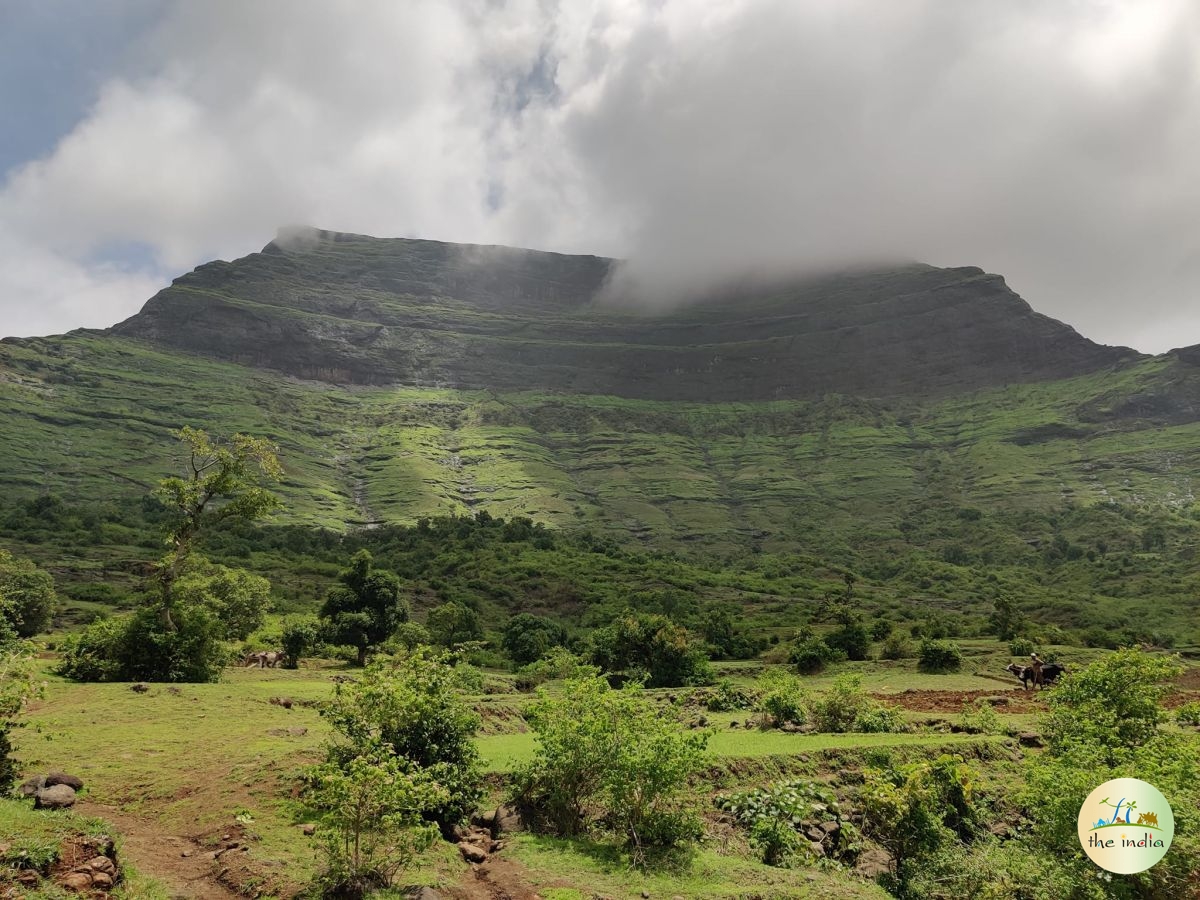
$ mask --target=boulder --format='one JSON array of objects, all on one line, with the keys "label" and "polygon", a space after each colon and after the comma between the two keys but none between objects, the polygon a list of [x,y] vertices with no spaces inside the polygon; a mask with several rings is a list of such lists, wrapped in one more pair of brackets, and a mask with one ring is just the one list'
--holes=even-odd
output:
[{"label": "boulder", "polygon": [[874,879],[891,871],[891,857],[886,851],[876,848],[870,848],[859,854],[855,864],[855,871],[860,875],[867,878]]},{"label": "boulder", "polygon": [[460,841],[457,846],[463,857],[467,862],[476,864],[485,862],[488,857],[488,853],[475,844],[465,841]]},{"label": "boulder", "polygon": [[442,900],[442,895],[431,887],[426,886],[421,888],[415,895],[413,900]]},{"label": "boulder", "polygon": [[94,873],[92,876],[92,887],[106,890],[112,888],[115,882],[115,877],[104,873]]},{"label": "boulder", "polygon": [[46,781],[44,776],[32,776],[24,781],[19,788],[20,794],[24,797],[34,797],[40,790],[46,786]]},{"label": "boulder", "polygon": [[79,872],[71,872],[64,876],[59,881],[59,885],[67,889],[78,892],[86,891],[90,891],[93,885],[93,880],[90,874]]},{"label": "boulder", "polygon": [[302,833],[306,836],[311,836],[315,834],[316,828],[316,823],[305,823],[299,826]]},{"label": "boulder", "polygon": [[109,876],[114,876],[117,870],[113,861],[105,856],[98,856],[89,860],[81,867],[90,870],[93,874],[98,873],[102,873]]},{"label": "boulder", "polygon": [[497,836],[506,833],[516,832],[522,830],[522,821],[520,815],[514,807],[506,805],[499,805],[492,815],[492,823],[493,833]]},{"label": "boulder", "polygon": [[1020,746],[1034,748],[1040,748],[1044,746],[1043,742],[1040,735],[1034,732],[1023,732],[1018,735],[1018,742]]},{"label": "boulder", "polygon": [[136,693],[147,693],[150,689],[149,684],[142,682],[135,683],[130,686],[130,690]]},{"label": "boulder", "polygon": [[68,785],[55,785],[40,789],[35,796],[35,809],[64,809],[73,806],[76,801],[76,791]]},{"label": "boulder", "polygon": [[45,778],[45,786],[64,785],[68,786],[77,791],[82,789],[84,785],[83,781],[79,777],[62,772],[56,771],[48,774]]},{"label": "boulder", "polygon": [[812,841],[809,846],[810,851],[817,857],[822,857],[826,856],[824,846],[818,841]]},{"label": "boulder", "polygon": [[819,827],[827,835],[834,834],[840,830],[840,825],[837,821],[829,820],[831,821],[822,822]]}]

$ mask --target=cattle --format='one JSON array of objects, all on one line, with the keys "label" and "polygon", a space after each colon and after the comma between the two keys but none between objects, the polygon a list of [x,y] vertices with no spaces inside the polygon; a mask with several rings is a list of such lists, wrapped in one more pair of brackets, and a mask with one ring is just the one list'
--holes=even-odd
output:
[{"label": "cattle", "polygon": [[[1067,671],[1063,666],[1053,663],[1047,663],[1042,666],[1042,686],[1053,684]],[[1032,667],[1013,663],[1005,668],[1023,682],[1025,689],[1029,689],[1029,684],[1035,680],[1035,674]]]}]

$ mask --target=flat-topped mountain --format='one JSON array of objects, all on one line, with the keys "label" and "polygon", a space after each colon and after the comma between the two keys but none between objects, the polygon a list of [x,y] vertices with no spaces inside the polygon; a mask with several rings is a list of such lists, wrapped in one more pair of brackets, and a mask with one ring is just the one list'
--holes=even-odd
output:
[{"label": "flat-topped mountain", "polygon": [[840,274],[727,292],[719,298],[654,313],[604,301],[604,286],[618,262],[604,258],[404,239],[383,239],[305,229],[293,230],[256,253],[232,262],[211,262],[178,279],[112,332],[166,347],[336,384],[395,384],[493,390],[538,389],[650,399],[749,400],[813,397],[833,392],[854,395],[938,394],[1085,374],[1137,356],[1132,350],[1097,345],[1061,323],[1035,312],[998,277],[972,267],[944,269],[921,265]]}]

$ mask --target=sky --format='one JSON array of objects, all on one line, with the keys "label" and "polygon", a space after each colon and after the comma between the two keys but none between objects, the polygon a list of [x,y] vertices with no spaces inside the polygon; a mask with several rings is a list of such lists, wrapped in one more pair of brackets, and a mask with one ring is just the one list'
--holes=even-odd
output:
[{"label": "sky", "polygon": [[110,325],[133,314],[157,290],[201,262],[253,253],[291,223],[387,237],[417,237],[617,256],[626,260],[617,289],[648,305],[684,302],[723,280],[908,260],[997,271],[1038,310],[1067,322],[1092,339],[1154,353],[1200,341],[1200,3],[1182,0],[560,0],[0,0],[0,335],[31,335]]}]

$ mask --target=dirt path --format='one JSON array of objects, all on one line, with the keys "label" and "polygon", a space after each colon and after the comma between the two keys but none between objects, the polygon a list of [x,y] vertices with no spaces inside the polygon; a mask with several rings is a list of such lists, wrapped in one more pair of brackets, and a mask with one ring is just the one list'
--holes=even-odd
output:
[{"label": "dirt path", "polygon": [[240,896],[216,881],[217,871],[213,868],[210,854],[201,849],[191,838],[166,833],[160,825],[123,812],[118,809],[83,799],[76,808],[81,813],[99,818],[111,823],[121,839],[122,855],[130,861],[138,871],[163,883],[174,899],[183,900],[227,900]]},{"label": "dirt path", "polygon": [[494,853],[485,863],[474,865],[464,875],[458,884],[445,890],[444,894],[454,900],[541,900],[539,896],[525,880],[520,864]]}]

